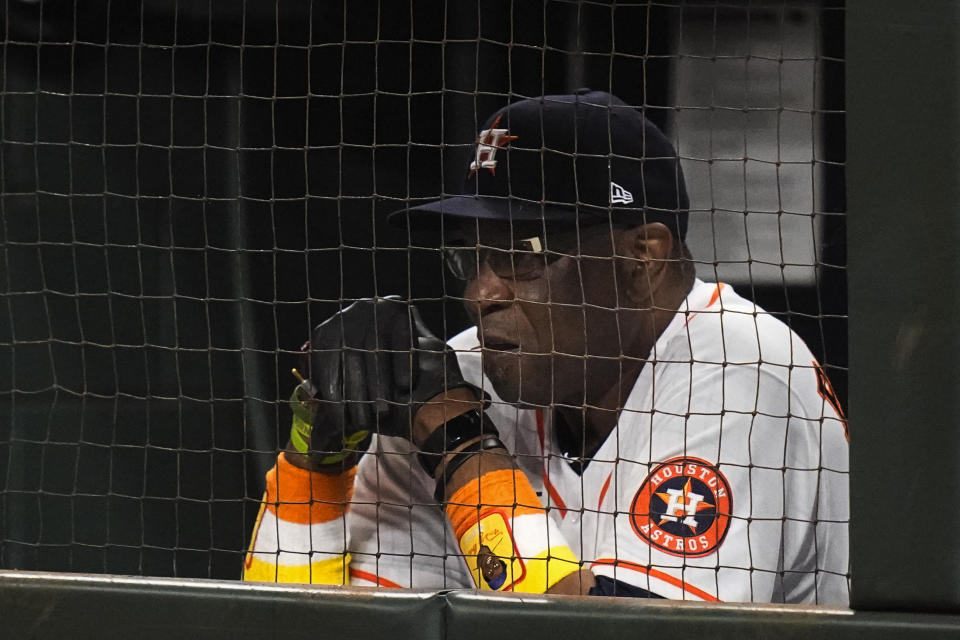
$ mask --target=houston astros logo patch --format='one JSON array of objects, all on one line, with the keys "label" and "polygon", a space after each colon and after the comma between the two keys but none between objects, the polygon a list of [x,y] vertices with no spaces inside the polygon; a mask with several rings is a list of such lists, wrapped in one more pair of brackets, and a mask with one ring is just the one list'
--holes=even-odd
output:
[{"label": "houston astros logo patch", "polygon": [[630,519],[634,531],[651,546],[672,555],[688,557],[700,557],[710,554],[720,546],[729,527],[732,510],[732,498],[729,483],[716,467],[703,460],[690,457],[678,457],[657,465],[648,475],[633,499],[630,511]]}]

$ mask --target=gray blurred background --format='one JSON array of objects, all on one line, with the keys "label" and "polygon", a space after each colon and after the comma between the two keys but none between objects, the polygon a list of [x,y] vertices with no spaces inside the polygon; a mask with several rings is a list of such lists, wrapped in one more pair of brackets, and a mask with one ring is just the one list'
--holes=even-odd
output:
[{"label": "gray blurred background", "polygon": [[283,403],[294,381],[288,373],[311,327],[352,298],[396,293],[419,301],[436,332],[449,336],[466,326],[434,251],[413,249],[409,237],[385,223],[385,215],[409,201],[436,197],[456,189],[480,122],[512,98],[590,88],[610,90],[663,126],[682,154],[693,206],[689,239],[703,278],[723,280],[792,324],[826,366],[842,399],[846,389],[846,317],[844,217],[843,4],[828,0],[624,3],[551,1],[271,2],[4,0],[0,57],[0,568],[236,578],[263,487],[262,479],[290,425]]}]

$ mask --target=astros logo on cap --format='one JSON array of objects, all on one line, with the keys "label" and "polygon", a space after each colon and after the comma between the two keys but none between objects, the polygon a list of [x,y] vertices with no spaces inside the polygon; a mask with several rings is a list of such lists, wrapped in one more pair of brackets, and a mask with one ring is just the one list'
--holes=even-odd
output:
[{"label": "astros logo on cap", "polygon": [[494,120],[489,129],[481,131],[478,137],[475,159],[470,163],[470,173],[472,174],[481,168],[489,169],[491,173],[495,175],[497,162],[495,158],[498,149],[504,147],[517,138],[517,136],[508,135],[508,129],[502,129],[496,128],[502,118],[502,114]]},{"label": "astros logo on cap", "polygon": [[729,528],[732,502],[729,484],[717,468],[706,461],[690,457],[678,457],[658,465],[650,472],[633,499],[630,511],[630,518],[634,531],[651,546],[672,555],[688,557],[700,557],[710,554],[720,546]]}]

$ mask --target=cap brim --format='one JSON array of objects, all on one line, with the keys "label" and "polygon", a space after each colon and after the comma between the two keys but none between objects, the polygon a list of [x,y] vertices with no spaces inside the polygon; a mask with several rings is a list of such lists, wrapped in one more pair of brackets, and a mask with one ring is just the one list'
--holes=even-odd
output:
[{"label": "cap brim", "polygon": [[517,222],[524,221],[560,221],[577,222],[578,212],[575,206],[546,205],[513,199],[470,196],[455,196],[393,212],[387,217],[390,223],[415,230],[434,228],[440,218],[500,220]]}]

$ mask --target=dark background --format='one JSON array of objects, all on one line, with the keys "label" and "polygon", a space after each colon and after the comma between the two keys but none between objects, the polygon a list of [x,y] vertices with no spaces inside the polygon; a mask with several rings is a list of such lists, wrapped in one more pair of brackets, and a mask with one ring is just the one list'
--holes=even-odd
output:
[{"label": "dark background", "polygon": [[[0,113],[0,568],[237,578],[262,489],[262,478],[289,426],[283,403],[294,381],[288,372],[310,328],[352,298],[396,293],[419,301],[436,332],[449,336],[465,327],[465,317],[446,291],[438,256],[385,223],[385,215],[408,202],[457,190],[479,123],[512,98],[592,88],[612,91],[662,125],[669,125],[671,68],[677,30],[684,20],[775,20],[785,3],[605,3],[508,1],[324,2],[121,2],[48,0],[36,2],[4,1]],[[846,392],[845,219],[826,215],[817,287],[740,290],[791,323],[827,367],[842,399]],[[825,94],[823,181],[825,212],[843,212],[843,16],[833,1],[820,13]]]}]

